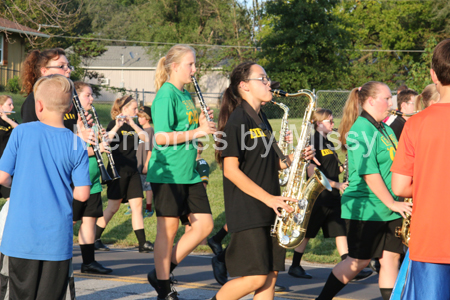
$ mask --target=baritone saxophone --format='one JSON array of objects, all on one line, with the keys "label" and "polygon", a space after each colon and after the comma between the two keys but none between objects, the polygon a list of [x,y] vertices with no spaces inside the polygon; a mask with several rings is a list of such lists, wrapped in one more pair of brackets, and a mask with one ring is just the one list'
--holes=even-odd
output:
[{"label": "baritone saxophone", "polygon": [[286,188],[283,192],[282,196],[296,199],[299,202],[287,201],[287,204],[293,208],[293,212],[290,213],[283,209],[281,211],[281,216],[277,216],[272,229],[272,234],[277,237],[280,246],[284,248],[291,249],[296,247],[303,241],[314,204],[320,193],[325,189],[331,191],[330,183],[320,170],[315,168],[313,176],[308,181],[306,179],[309,162],[305,159],[303,155],[305,148],[309,145],[312,128],[312,118],[316,105],[316,97],[314,93],[308,90],[301,90],[294,94],[289,94],[280,90],[274,90],[272,93],[276,96],[290,97],[307,96],[309,99],[309,103],[303,118],[300,136],[297,147],[294,152],[293,160],[290,166]]},{"label": "baritone saxophone", "polygon": [[[395,231],[395,235],[401,239],[403,244],[409,247],[410,234],[411,216],[410,214],[406,213],[405,212],[406,217],[402,221],[402,225],[401,227],[397,227]],[[413,203],[413,199],[411,198],[406,198],[405,197],[404,202]]]}]

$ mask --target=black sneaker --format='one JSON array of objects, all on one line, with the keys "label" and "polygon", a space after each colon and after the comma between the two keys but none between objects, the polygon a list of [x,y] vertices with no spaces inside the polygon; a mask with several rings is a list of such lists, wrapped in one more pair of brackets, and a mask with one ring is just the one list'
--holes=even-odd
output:
[{"label": "black sneaker", "polygon": [[216,280],[220,285],[224,285],[228,280],[227,270],[226,267],[225,263],[218,260],[217,256],[215,256],[212,258],[212,262],[213,274]]},{"label": "black sneaker", "polygon": [[178,295],[178,293],[173,289],[172,288],[172,292],[168,294],[165,298],[160,298],[158,295],[157,300],[179,300]]},{"label": "black sneaker", "polygon": [[215,255],[217,255],[223,252],[222,244],[221,243],[217,243],[213,238],[209,238],[207,241],[208,245],[212,250]]},{"label": "black sneaker", "polygon": [[81,273],[102,274],[107,274],[112,272],[112,269],[103,267],[101,264],[96,261],[94,261],[93,263],[87,264],[82,263],[81,268]]},{"label": "black sneaker", "polygon": [[276,293],[283,292],[287,289],[286,288],[285,286],[278,285],[276,284],[274,288],[275,292]]},{"label": "black sneaker", "polygon": [[356,275],[352,281],[356,281],[364,279],[372,275],[373,273],[373,271],[371,270],[366,270],[364,269],[362,270]]},{"label": "black sneaker", "polygon": [[[148,273],[147,276],[148,281],[158,294],[159,294],[159,288],[158,281],[156,273],[156,269],[154,269]],[[173,286],[173,285],[178,283],[178,282],[174,277],[172,272],[169,279],[170,283],[171,289],[176,292]]]},{"label": "black sneaker", "polygon": [[142,247],[139,247],[139,252],[142,253],[146,253],[150,252],[154,250],[154,246],[150,241],[146,241]]},{"label": "black sneaker", "polygon": [[377,258],[375,258],[370,261],[369,266],[374,272],[379,273],[380,269],[381,265],[380,267],[379,259]]},{"label": "black sneaker", "polygon": [[94,246],[95,250],[106,251],[110,251],[110,248],[103,244],[101,240],[102,239],[99,239],[94,242]]},{"label": "black sneaker", "polygon": [[288,274],[292,276],[297,278],[312,279],[312,276],[303,269],[302,266],[291,266],[289,269]]}]

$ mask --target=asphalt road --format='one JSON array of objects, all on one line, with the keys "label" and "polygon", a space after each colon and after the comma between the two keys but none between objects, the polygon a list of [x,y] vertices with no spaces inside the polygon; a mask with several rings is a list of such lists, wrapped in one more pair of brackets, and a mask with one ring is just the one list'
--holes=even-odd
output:
[{"label": "asphalt road", "polygon": [[[112,268],[113,272],[108,275],[102,275],[84,274],[80,272],[82,262],[79,247],[75,244],[73,260],[77,300],[113,300],[156,299],[157,294],[147,281],[146,277],[148,272],[154,268],[153,253],[139,253],[136,248],[113,248],[108,252],[96,251],[96,259],[106,267]],[[174,274],[179,283],[175,286],[179,294],[180,300],[203,300],[212,298],[221,287],[215,280],[212,272],[211,261],[212,255],[191,254],[175,269]],[[299,299],[310,300],[315,298],[320,292],[332,269],[333,265],[310,264],[302,261],[302,266],[312,275],[314,279],[298,279],[290,276],[285,272],[281,272],[278,278],[277,284],[289,287],[286,292],[276,294],[275,300],[288,299]],[[362,281],[349,283],[334,299],[382,300],[377,283],[379,275],[374,275]],[[251,294],[241,299],[252,299]],[[286,271],[291,263],[287,262]]]}]

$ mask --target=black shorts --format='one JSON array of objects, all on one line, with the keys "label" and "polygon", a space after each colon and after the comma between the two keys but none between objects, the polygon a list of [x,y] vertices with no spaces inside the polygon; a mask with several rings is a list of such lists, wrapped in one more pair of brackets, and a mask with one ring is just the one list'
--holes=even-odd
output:
[{"label": "black shorts", "polygon": [[211,214],[211,210],[206,191],[202,182],[192,184],[174,184],[152,183],[152,188],[154,192],[154,207],[157,217],[181,217],[182,221],[186,221],[186,216],[192,213],[196,213]]},{"label": "black shorts", "polygon": [[69,277],[71,260],[57,261],[45,261],[24,259],[6,256],[1,253],[1,269],[0,276],[1,286],[0,299],[19,299],[24,300],[41,299],[64,300],[66,294],[69,281]]},{"label": "black shorts", "polygon": [[231,233],[231,239],[225,253],[225,260],[227,269],[231,277],[235,277],[259,275],[266,275],[273,271],[285,271],[285,261],[286,249],[279,246],[277,239],[270,234],[271,226],[265,226]]},{"label": "black shorts", "polygon": [[91,194],[88,200],[84,202],[79,201],[74,199],[73,202],[73,221],[78,221],[82,219],[82,217],[91,217],[98,218],[103,216],[103,210],[102,205],[101,192],[97,193]]},{"label": "black shorts", "polygon": [[345,221],[341,217],[341,210],[340,206],[332,207],[328,207],[320,205],[315,205],[313,208],[307,228],[306,234],[305,238],[315,238],[320,228],[322,228],[324,237],[327,238],[332,238],[340,236],[346,236],[346,225]]},{"label": "black shorts", "polygon": [[382,257],[382,253],[384,250],[400,254],[403,253],[403,245],[400,238],[395,236],[395,231],[396,227],[400,227],[402,224],[402,218],[391,221],[384,222],[382,221],[369,221],[345,220],[347,227],[348,255],[353,258],[360,259],[369,259]]},{"label": "black shorts", "polygon": [[10,193],[11,189],[6,187],[2,185],[0,187],[0,198],[2,198],[6,199],[10,197]]},{"label": "black shorts", "polygon": [[141,180],[140,175],[137,170],[134,172],[129,172],[119,171],[120,178],[112,181],[108,183],[107,192],[107,196],[109,200],[118,200],[122,199],[122,203],[126,203],[130,199],[139,198],[143,198],[143,192]]}]

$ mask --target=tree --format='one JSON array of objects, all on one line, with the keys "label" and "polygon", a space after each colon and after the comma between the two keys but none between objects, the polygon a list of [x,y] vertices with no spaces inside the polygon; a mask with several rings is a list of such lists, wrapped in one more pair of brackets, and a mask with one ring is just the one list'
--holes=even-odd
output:
[{"label": "tree", "polygon": [[431,79],[430,71],[433,52],[434,49],[438,43],[435,38],[431,38],[427,43],[425,51],[421,56],[420,61],[413,64],[410,71],[411,76],[406,82],[409,88],[413,89],[420,93],[427,85],[433,83]]},{"label": "tree", "polygon": [[270,1],[266,3],[266,19],[268,28],[263,29],[264,34],[261,41],[262,50],[261,57],[264,65],[272,78],[281,82],[281,87],[289,91],[293,91],[304,88],[324,89],[335,86],[345,72],[348,56],[345,49],[349,46],[349,39],[347,31],[340,24],[340,20],[332,11],[339,0],[294,0],[292,1]]}]

